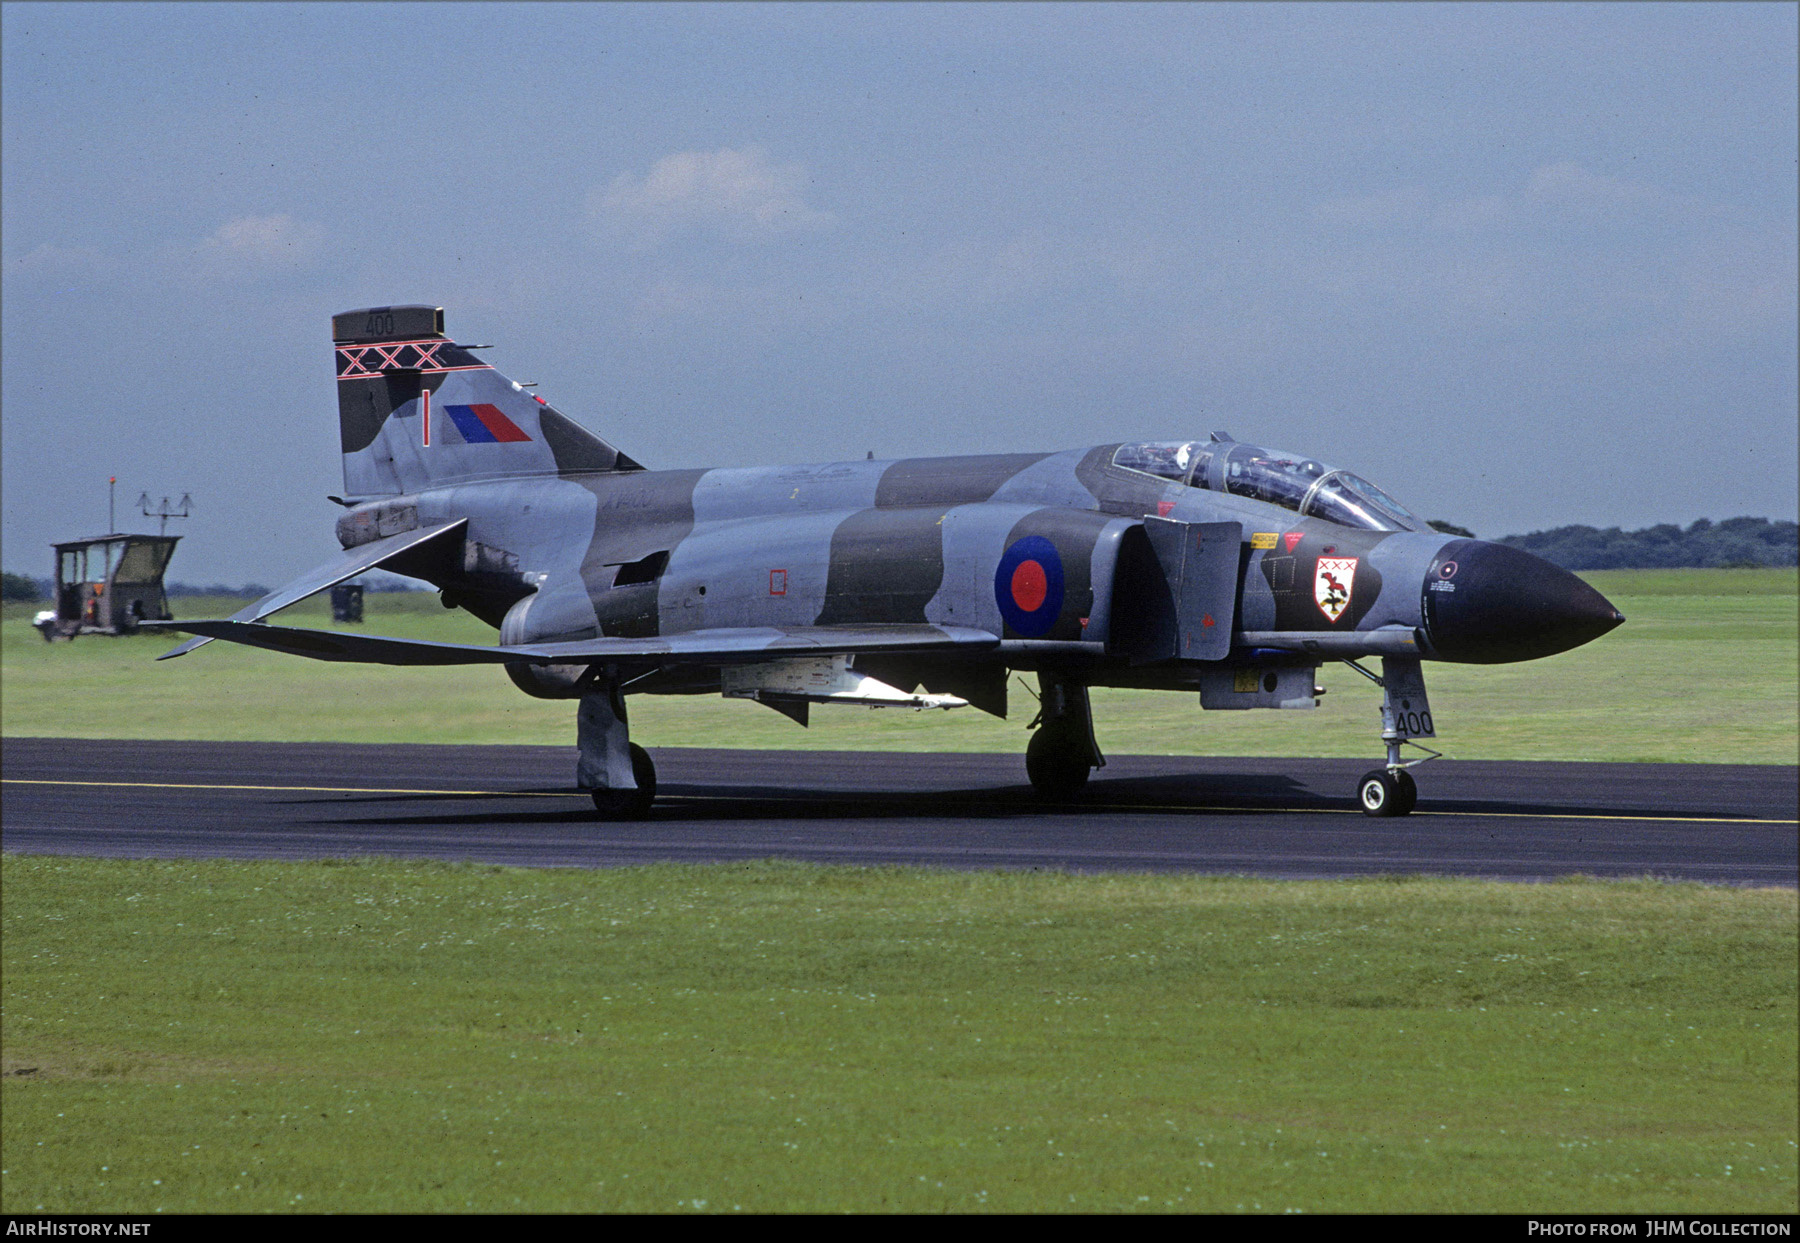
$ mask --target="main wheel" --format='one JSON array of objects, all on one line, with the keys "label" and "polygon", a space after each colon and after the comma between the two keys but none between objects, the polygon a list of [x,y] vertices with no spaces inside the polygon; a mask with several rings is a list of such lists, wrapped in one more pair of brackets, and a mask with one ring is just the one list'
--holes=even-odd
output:
[{"label": "main wheel", "polygon": [[636,744],[630,744],[629,748],[636,790],[615,790],[597,789],[590,792],[601,819],[616,821],[633,821],[647,818],[656,794],[656,774],[653,762],[646,751]]},{"label": "main wheel", "polygon": [[1087,784],[1091,770],[1078,746],[1065,737],[1040,729],[1029,741],[1026,757],[1027,776],[1035,789],[1042,797],[1057,800],[1072,799],[1080,794]]},{"label": "main wheel", "polygon": [[1364,774],[1358,785],[1358,800],[1364,813],[1376,817],[1392,817],[1405,816],[1413,810],[1417,797],[1416,783],[1405,770],[1376,769]]}]

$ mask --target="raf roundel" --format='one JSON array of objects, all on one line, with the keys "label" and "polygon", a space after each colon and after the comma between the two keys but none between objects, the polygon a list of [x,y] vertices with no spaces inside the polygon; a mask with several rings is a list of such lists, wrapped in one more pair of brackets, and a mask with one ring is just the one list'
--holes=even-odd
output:
[{"label": "raf roundel", "polygon": [[1010,545],[1001,558],[995,574],[995,595],[1002,617],[1009,628],[1023,637],[1040,637],[1050,631],[1061,612],[1064,598],[1064,569],[1055,545],[1042,536],[1026,536]]}]

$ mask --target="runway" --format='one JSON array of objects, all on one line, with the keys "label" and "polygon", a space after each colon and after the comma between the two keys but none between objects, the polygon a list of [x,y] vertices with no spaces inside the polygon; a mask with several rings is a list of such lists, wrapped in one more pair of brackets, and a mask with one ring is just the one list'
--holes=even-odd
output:
[{"label": "runway", "polygon": [[574,748],[100,741],[14,738],[0,743],[0,842],[7,851],[99,856],[305,859],[386,855],[529,866],[602,866],[779,858],[848,864],[1189,872],[1303,878],[1416,873],[1539,882],[1573,874],[1657,877],[1746,886],[1796,886],[1800,785],[1795,767],[1437,761],[1418,769],[1419,808],[1406,819],[1372,820],[1354,808],[1353,785],[1370,761],[1111,756],[1080,803],[1044,805],[1026,785],[1020,756],[654,749],[661,791],[650,821],[631,824],[598,823],[573,783]]}]

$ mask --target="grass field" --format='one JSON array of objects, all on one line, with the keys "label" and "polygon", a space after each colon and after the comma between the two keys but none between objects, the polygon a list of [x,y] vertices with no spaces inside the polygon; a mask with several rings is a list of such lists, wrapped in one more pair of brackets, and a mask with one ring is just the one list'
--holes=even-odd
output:
[{"label": "grass field", "polygon": [[5,1212],[300,1211],[1035,1211],[1789,1213],[1796,1211],[1796,894],[1645,882],[1519,886],[1421,879],[1319,883],[758,865],[531,871],[424,863],[284,864],[4,858],[5,1031],[0,1206]]},{"label": "grass field", "polygon": [[[1547,660],[1507,666],[1426,666],[1442,750],[1458,758],[1796,763],[1800,726],[1800,643],[1796,630],[1797,576],[1793,570],[1608,571],[1587,576],[1627,614],[1627,624],[1590,645]],[[496,668],[400,669],[326,664],[217,642],[176,662],[153,662],[175,640],[148,636],[45,644],[28,625],[33,606],[12,606],[0,624],[0,731],[7,735],[245,740],[573,744],[573,705],[524,697]],[[1093,695],[1100,743],[1108,753],[1379,757],[1379,692],[1358,674],[1335,662],[1320,669],[1328,693],[1317,712],[1200,712],[1195,695],[1101,689]],[[713,697],[632,697],[633,737],[646,745],[1022,752],[1034,707],[1030,693],[1015,683],[1012,719],[1003,722],[970,709],[928,713],[819,708],[807,730],[756,704]],[[370,595],[367,632],[490,644],[494,632],[466,614],[443,611],[433,594]],[[330,626],[326,603],[318,597],[279,616],[288,625]],[[178,599],[182,616],[227,616],[240,602]]]},{"label": "grass field", "polygon": [[[1529,886],[1402,878],[1321,883],[760,865],[540,871],[388,861],[308,864],[91,860],[4,855],[0,947],[0,1212],[305,1211],[1031,1211],[1791,1213],[1798,1209],[1796,892],[1586,881]],[[1796,762],[1796,579],[1792,571],[1672,571],[1590,575],[1631,620],[1596,644],[1533,665],[1427,668],[1445,749],[1459,757]],[[218,644],[176,662],[152,662],[173,641],[146,637],[46,645],[14,605],[0,623],[0,728],[6,735],[569,744],[573,705],[525,698],[496,671],[344,668]],[[1206,713],[1186,695],[1101,690],[1094,696],[1103,746],[1116,753],[1375,756],[1374,688],[1332,664],[1325,709],[1311,713]],[[1021,751],[1031,700],[1019,691],[1013,717],[819,710],[809,731],[751,703],[633,698],[634,735],[652,745]],[[369,632],[488,643],[493,632],[418,595],[370,597]],[[180,600],[184,616],[224,616],[237,602]],[[291,625],[329,625],[317,601],[282,615]]]}]

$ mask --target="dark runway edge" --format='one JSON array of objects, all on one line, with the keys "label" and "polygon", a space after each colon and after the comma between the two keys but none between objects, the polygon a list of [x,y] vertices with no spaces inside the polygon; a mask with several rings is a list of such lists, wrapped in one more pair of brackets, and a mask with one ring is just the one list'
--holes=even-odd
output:
[{"label": "dark runway edge", "polygon": [[1112,756],[1079,802],[1044,803],[1028,787],[1019,755],[651,749],[659,770],[659,801],[647,822],[599,823],[573,782],[574,748],[542,747],[152,742],[12,738],[0,742],[0,842],[7,851],[138,857],[320,858],[382,855],[472,860],[523,866],[603,866],[667,860],[722,861],[774,857],[858,864],[1211,872],[1288,878],[1413,873],[1535,881],[1576,874],[1795,887],[1800,778],[1795,766],[1541,763],[1439,760],[1418,768],[1419,808],[1406,819],[1372,820],[1356,811],[1352,791],[1368,760]]}]

